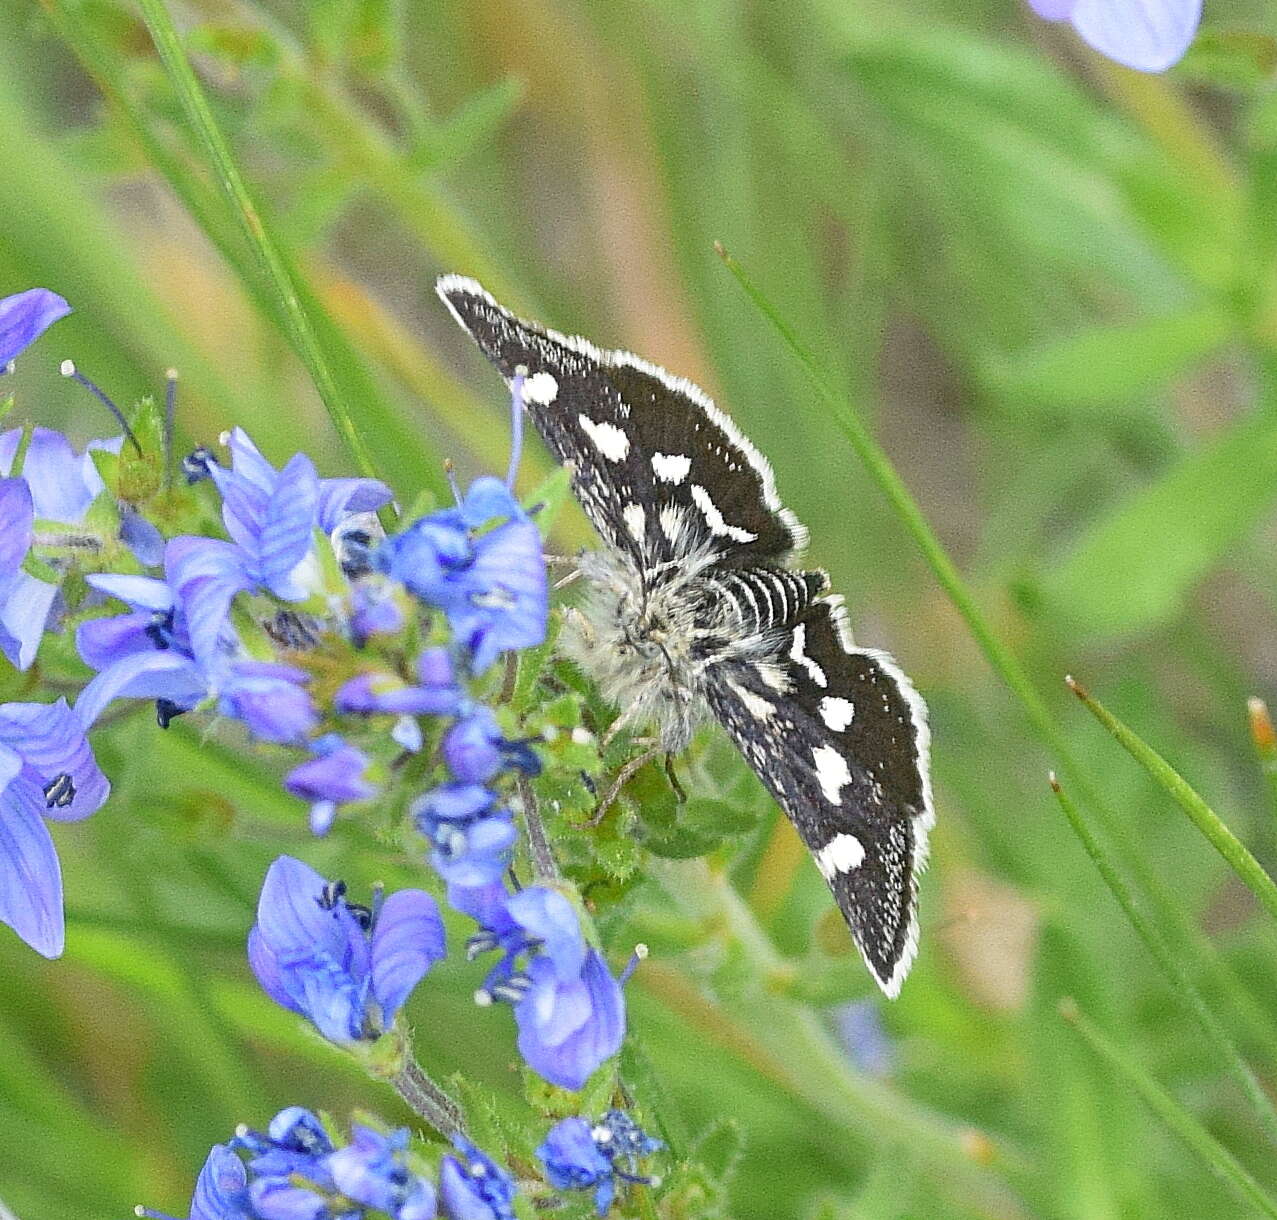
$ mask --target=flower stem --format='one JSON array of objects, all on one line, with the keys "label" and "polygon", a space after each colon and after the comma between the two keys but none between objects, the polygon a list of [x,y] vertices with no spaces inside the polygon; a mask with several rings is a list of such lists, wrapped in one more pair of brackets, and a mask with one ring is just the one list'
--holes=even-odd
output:
[{"label": "flower stem", "polygon": [[391,1078],[391,1083],[409,1107],[433,1128],[449,1138],[455,1135],[466,1135],[464,1115],[459,1104],[429,1077],[414,1059],[409,1058],[401,1070]]},{"label": "flower stem", "polygon": [[522,804],[529,849],[537,880],[556,880],[560,875],[539,811],[539,806],[530,782],[523,775],[518,778],[518,788]]}]

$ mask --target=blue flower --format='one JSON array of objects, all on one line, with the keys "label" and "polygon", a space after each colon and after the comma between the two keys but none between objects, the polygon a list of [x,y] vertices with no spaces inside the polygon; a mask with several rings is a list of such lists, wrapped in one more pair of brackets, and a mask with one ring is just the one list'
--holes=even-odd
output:
[{"label": "blue flower", "polygon": [[[189,1210],[189,1220],[256,1220],[250,1205],[247,1169],[231,1144],[219,1144],[212,1148],[198,1177]],[[155,1220],[172,1220],[163,1214],[146,1208],[138,1208],[137,1215]]]},{"label": "blue flower", "polygon": [[10,926],[29,945],[48,959],[60,956],[64,945],[64,922],[60,865],[45,820],[74,821],[87,817],[101,807],[109,793],[109,785],[95,761],[81,725],[64,699],[52,704],[12,703],[0,705],[0,921]]},{"label": "blue flower", "polygon": [[570,1117],[555,1124],[535,1152],[545,1166],[547,1179],[554,1188],[560,1190],[594,1190],[596,1207],[599,1215],[606,1215],[615,1191],[612,1163],[600,1150],[591,1133],[591,1125],[581,1117]]},{"label": "blue flower", "polygon": [[454,714],[462,703],[462,693],[446,650],[442,648],[430,648],[423,652],[417,663],[418,683],[408,683],[396,675],[384,672],[365,672],[349,680],[340,687],[334,697],[334,708],[340,713],[367,715],[376,714],[447,715]]},{"label": "blue flower", "polygon": [[339,805],[372,798],[378,790],[363,777],[369,765],[369,759],[363,752],[345,742],[337,734],[327,734],[311,744],[315,757],[296,766],[284,779],[284,787],[292,794],[310,803],[310,822],[312,833],[324,835],[331,826]]},{"label": "blue flower", "polygon": [[460,1158],[447,1155],[442,1161],[440,1175],[440,1198],[444,1215],[450,1220],[515,1220],[513,1202],[516,1192],[515,1184],[511,1177],[467,1139],[458,1135],[452,1139]]},{"label": "blue flower", "polygon": [[270,866],[260,896],[257,921],[249,936],[249,961],[261,985],[276,1002],[310,1019],[327,1039],[338,1043],[372,1039],[389,1029],[406,998],[432,965],[445,956],[444,929],[434,900],[422,890],[400,890],[367,909],[346,902],[344,883],[329,883],[305,863],[283,855]]},{"label": "blue flower", "polygon": [[310,679],[304,671],[292,666],[270,662],[240,661],[233,666],[220,691],[219,708],[222,714],[242,721],[256,740],[277,744],[298,744],[318,725],[318,714],[304,686]]},{"label": "blue flower", "polygon": [[352,1142],[327,1158],[327,1168],[337,1189],[348,1199],[387,1214],[394,1220],[430,1220],[436,1215],[436,1200],[434,1188],[430,1183],[408,1170],[404,1162],[404,1153],[408,1144],[408,1130],[401,1129],[387,1135],[356,1123],[352,1128]]},{"label": "blue flower", "polygon": [[613,1200],[617,1181],[646,1185],[656,1184],[656,1179],[638,1174],[638,1162],[664,1146],[661,1142],[647,1135],[629,1115],[619,1110],[610,1110],[594,1125],[579,1117],[563,1119],[552,1128],[536,1153],[545,1166],[548,1182],[558,1190],[593,1190],[598,1216],[606,1214]]},{"label": "blue flower", "polygon": [[262,588],[284,602],[303,601],[318,589],[319,566],[312,550],[316,529],[331,534],[353,515],[369,512],[389,501],[391,494],[384,484],[370,479],[319,479],[310,458],[298,453],[279,471],[269,464],[242,430],[236,427],[227,439],[233,462],[229,470],[209,458],[204,465],[223,496],[223,521],[232,542],[188,536],[170,540],[167,551],[170,581],[186,611],[194,654],[207,667],[212,661],[234,597],[241,592]]},{"label": "blue flower", "polygon": [[[33,429],[23,464],[21,479],[5,477],[0,495],[0,522],[7,536],[0,562],[0,649],[15,667],[24,670],[30,667],[53,611],[59,583],[39,579],[22,570],[21,566],[32,543],[34,520],[69,526],[81,525],[91,504],[105,488],[88,452],[78,456],[62,434],[40,427]],[[0,475],[10,476],[23,434],[21,428],[0,433]],[[91,442],[87,448],[118,451],[120,438]]]},{"label": "blue flower", "polygon": [[1164,71],[1183,58],[1196,33],[1202,16],[1202,0],[1029,0],[1030,5],[1039,16],[1051,21],[1069,21],[1082,39],[1096,50],[1119,63],[1141,71],[1153,73]]},{"label": "blue flower", "polygon": [[851,1060],[859,1070],[873,1076],[884,1077],[890,1075],[894,1067],[895,1049],[881,1022],[878,1005],[868,999],[844,1004],[835,1011],[834,1018],[839,1039]]},{"label": "blue flower", "polygon": [[71,312],[71,308],[61,296],[42,288],[35,288],[0,299],[0,371],[6,370],[13,360],[55,322]]},{"label": "blue flower", "polygon": [[318,1118],[304,1107],[292,1106],[278,1113],[272,1120],[265,1135],[249,1130],[237,1135],[235,1143],[251,1156],[248,1166],[251,1177],[250,1196],[256,1220],[314,1220],[331,1215],[327,1203],[336,1190],[325,1161],[333,1151],[333,1145]]},{"label": "blue flower", "polygon": [[473,784],[447,784],[416,800],[411,810],[418,827],[434,848],[431,859],[434,868],[448,883],[463,887],[482,886],[499,880],[510,865],[517,836],[509,811],[500,806],[496,795],[484,787]]},{"label": "blue flower", "polygon": [[[104,574],[87,576],[89,586],[132,607],[129,613],[112,617],[89,620],[78,626],[76,640],[80,657],[98,673],[79,696],[75,709],[86,727],[94,722],[115,698],[146,698],[161,701],[161,723],[193,707],[208,695],[212,677],[194,658],[184,610],[177,602],[171,586],[163,580],[139,576]],[[233,638],[223,641],[223,653],[233,646]]]},{"label": "blue flower", "polygon": [[513,742],[505,739],[491,710],[481,705],[456,722],[444,736],[441,749],[443,758],[455,778],[464,783],[487,784],[503,769],[509,767],[535,777],[540,771],[540,761],[526,742]]},{"label": "blue flower", "polygon": [[[473,672],[482,674],[503,651],[534,646],[544,640],[548,613],[548,586],[539,533],[506,486],[494,477],[477,479],[459,506],[421,518],[399,534],[388,538],[372,556],[374,565],[404,585],[418,598],[443,610],[460,644],[468,651]],[[495,521],[502,522],[482,533],[476,532]]]},{"label": "blue flower", "polygon": [[474,909],[486,901],[487,913],[482,932],[471,940],[471,954],[499,948],[504,955],[489,974],[477,998],[513,1003],[520,1053],[531,1068],[551,1083],[570,1090],[580,1090],[593,1072],[620,1049],[625,1027],[624,993],[599,952],[584,941],[576,911],[564,895],[546,887],[532,886],[506,898],[499,906],[493,905],[491,892],[478,888],[456,894]]}]

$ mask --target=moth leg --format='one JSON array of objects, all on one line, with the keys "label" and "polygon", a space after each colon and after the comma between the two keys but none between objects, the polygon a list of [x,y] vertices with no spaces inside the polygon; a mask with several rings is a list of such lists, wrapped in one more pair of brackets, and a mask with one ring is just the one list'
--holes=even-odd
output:
[{"label": "moth leg", "polygon": [[649,746],[642,753],[628,761],[620,770],[595,810],[591,818],[585,825],[597,828],[627,782],[644,766],[659,756],[661,752],[659,745],[654,743],[645,743]]},{"label": "moth leg", "polygon": [[679,804],[687,804],[687,794],[677,776],[674,766],[675,755],[667,751],[665,755],[664,767],[667,778]]},{"label": "moth leg", "polygon": [[564,556],[547,553],[543,553],[543,560],[549,568],[574,569],[578,566],[578,557],[572,556]]},{"label": "moth leg", "polygon": [[606,749],[615,739],[618,734],[629,726],[630,722],[639,714],[639,706],[636,702],[623,710],[610,725],[603,737],[600,744],[602,749]]},{"label": "moth leg", "polygon": [[581,577],[582,573],[578,567],[552,584],[552,591],[557,592],[569,586]]}]

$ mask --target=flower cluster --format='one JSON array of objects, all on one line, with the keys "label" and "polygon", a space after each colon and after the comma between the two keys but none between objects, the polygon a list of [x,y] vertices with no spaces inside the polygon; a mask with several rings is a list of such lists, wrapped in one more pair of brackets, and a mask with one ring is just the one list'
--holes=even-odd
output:
[{"label": "flower cluster", "polygon": [[[294,1106],[277,1113],[265,1133],[241,1129],[230,1142],[213,1146],[197,1181],[190,1207],[190,1220],[320,1220],[327,1217],[357,1220],[374,1215],[392,1220],[430,1220],[437,1215],[437,1192],[432,1182],[413,1167],[409,1151],[409,1131],[402,1129],[386,1133],[364,1124],[354,1124],[349,1142],[338,1147],[318,1119],[310,1110]],[[137,1214],[157,1220],[171,1220],[160,1212],[140,1208]],[[463,1214],[447,1208],[448,1216]]]},{"label": "flower cluster", "polygon": [[[107,711],[140,699],[154,704],[158,732],[190,712],[214,717],[281,761],[282,786],[308,806],[311,831],[326,835],[339,815],[375,799],[422,862],[429,862],[450,905],[476,924],[466,956],[495,955],[475,999],[511,1004],[525,1063],[553,1085],[577,1091],[620,1049],[625,1027],[624,980],[611,972],[570,885],[548,876],[522,888],[515,877],[518,807],[531,817],[531,783],[542,769],[534,738],[520,737],[493,698],[491,672],[503,656],[545,642],[549,588],[538,527],[505,481],[479,477],[454,504],[385,533],[392,491],[374,478],[322,478],[304,453],[276,468],[238,427],[222,438],[228,457],[201,446],[176,468],[171,451],[172,393],[162,418],[145,402],[130,419],[67,361],[62,369],[112,410],[122,432],[78,451],[59,433],[37,427],[0,433],[0,651],[20,670],[51,654],[70,680],[87,671],[75,702],[0,704],[0,919],[46,957],[61,953],[64,936],[60,868],[46,821],[82,819],[101,807],[110,791],[86,738]],[[193,1220],[355,1220],[370,1212],[396,1220],[429,1220],[439,1208],[455,1220],[506,1220],[514,1215],[514,1179],[465,1138],[462,1110],[416,1066],[398,1016],[412,990],[446,953],[444,925],[435,899],[423,889],[375,890],[366,906],[299,859],[284,854],[267,871],[247,946],[248,962],[266,994],[393,1084],[456,1145],[431,1177],[409,1153],[407,1134],[358,1124],[339,1146],[309,1110],[283,1110],[264,1133],[244,1131],[210,1151],[190,1208]],[[644,1182],[636,1162],[658,1146],[617,1111],[594,1124],[559,1123],[541,1148],[551,1187],[592,1190],[602,1215],[620,1182]],[[0,365],[4,366],[68,309],[60,297],[35,289],[0,302]],[[74,641],[75,655],[42,651],[52,632]],[[521,413],[521,377],[514,378],[513,407]]]}]

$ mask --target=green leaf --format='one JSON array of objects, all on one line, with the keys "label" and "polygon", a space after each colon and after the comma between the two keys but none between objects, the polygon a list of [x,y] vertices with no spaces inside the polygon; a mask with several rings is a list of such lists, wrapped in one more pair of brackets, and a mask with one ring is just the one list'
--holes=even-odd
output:
[{"label": "green leaf", "polygon": [[1128,403],[1197,364],[1227,341],[1236,327],[1223,311],[1207,306],[1148,320],[1132,326],[1103,325],[1089,328],[1067,338],[1019,352],[988,368],[990,390],[1022,401],[1022,408],[1033,412],[1045,408],[1097,411]]},{"label": "green leaf", "polygon": [[1277,412],[1267,408],[1240,421],[1198,451],[1184,457],[1165,474],[1090,527],[1062,560],[1048,568],[1031,587],[1040,608],[1063,626],[1093,640],[1149,629],[1177,613],[1187,592],[1218,563],[1277,499]]}]

